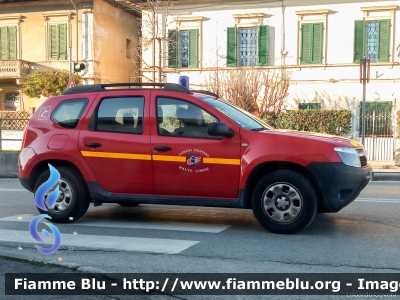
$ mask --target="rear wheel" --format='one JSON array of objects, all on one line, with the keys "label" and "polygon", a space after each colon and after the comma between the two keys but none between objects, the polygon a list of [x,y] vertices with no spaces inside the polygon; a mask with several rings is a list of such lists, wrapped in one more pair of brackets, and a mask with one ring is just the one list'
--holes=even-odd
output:
[{"label": "rear wheel", "polygon": [[[60,179],[58,183],[59,189],[59,196],[54,206],[47,211],[38,208],[39,212],[43,214],[47,214],[51,217],[50,221],[57,223],[63,223],[75,221],[82,217],[86,212],[90,204],[90,195],[83,178],[80,173],[73,169],[65,166],[55,167],[60,174]],[[50,174],[49,169],[40,175],[36,183],[34,191],[36,192],[40,185],[49,179]],[[46,200],[47,193],[45,197]]]},{"label": "rear wheel", "polygon": [[307,227],[314,220],[317,210],[317,198],[313,187],[305,177],[293,171],[287,170],[278,170],[270,173],[264,176],[257,184],[253,192],[252,199],[252,207],[255,217],[262,226],[271,232],[287,234],[294,233]]}]

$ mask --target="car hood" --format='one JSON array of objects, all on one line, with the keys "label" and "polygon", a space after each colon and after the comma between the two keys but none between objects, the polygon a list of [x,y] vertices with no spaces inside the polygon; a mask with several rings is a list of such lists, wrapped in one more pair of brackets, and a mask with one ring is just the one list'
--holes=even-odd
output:
[{"label": "car hood", "polygon": [[303,131],[290,130],[278,129],[271,129],[273,130],[263,131],[266,132],[282,135],[290,137],[306,138],[309,139],[322,141],[331,143],[339,146],[362,147],[364,146],[360,143],[360,142],[352,140],[353,139],[333,135],[329,134],[309,132]]}]

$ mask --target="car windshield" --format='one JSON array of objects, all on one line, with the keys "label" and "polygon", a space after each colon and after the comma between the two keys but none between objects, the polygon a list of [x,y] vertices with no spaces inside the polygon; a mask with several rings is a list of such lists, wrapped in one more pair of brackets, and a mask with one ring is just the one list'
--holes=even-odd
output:
[{"label": "car windshield", "polygon": [[213,107],[219,110],[237,124],[243,128],[248,129],[246,130],[260,131],[264,130],[273,129],[272,127],[260,119],[245,111],[225,101],[216,99],[212,97],[209,97],[201,95],[196,95],[196,97],[202,100]]}]

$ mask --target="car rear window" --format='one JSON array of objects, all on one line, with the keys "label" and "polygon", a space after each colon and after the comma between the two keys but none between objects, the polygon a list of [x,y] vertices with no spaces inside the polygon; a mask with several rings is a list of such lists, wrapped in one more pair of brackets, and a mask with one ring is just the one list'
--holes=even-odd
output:
[{"label": "car rear window", "polygon": [[61,126],[67,128],[75,128],[77,125],[88,102],[88,99],[75,99],[73,100],[65,100],[60,103],[56,108],[52,114],[51,119],[52,121]]}]

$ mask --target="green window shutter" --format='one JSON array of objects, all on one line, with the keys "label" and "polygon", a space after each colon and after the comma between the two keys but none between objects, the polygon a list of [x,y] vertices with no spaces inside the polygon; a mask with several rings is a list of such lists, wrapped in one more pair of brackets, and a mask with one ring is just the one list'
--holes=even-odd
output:
[{"label": "green window shutter", "polygon": [[54,60],[58,59],[58,47],[59,43],[58,38],[58,30],[57,25],[53,24],[49,25],[49,33],[50,51],[50,59],[54,59]]},{"label": "green window shutter", "polygon": [[390,33],[390,19],[385,19],[387,20],[378,20],[378,38],[379,36],[378,45],[378,54],[377,61],[380,62],[388,62],[389,60],[389,55]]},{"label": "green window shutter", "polygon": [[17,59],[17,27],[15,26],[12,26],[8,27],[8,31],[9,53],[9,59]]},{"label": "green window shutter", "polygon": [[237,59],[236,55],[237,49],[237,31],[236,27],[228,27],[227,30],[227,66],[229,67],[236,66],[237,64]]},{"label": "green window shutter", "polygon": [[306,110],[313,109],[320,110],[321,108],[321,103],[299,103],[298,108],[301,110]]},{"label": "green window shutter", "polygon": [[58,34],[59,46],[58,59],[62,60],[66,60],[67,58],[67,25],[65,24],[58,24]]},{"label": "green window shutter", "polygon": [[172,30],[168,30],[168,67],[175,68],[179,67],[178,66],[178,58],[177,60],[178,52],[178,31],[174,29],[170,29]]},{"label": "green window shutter", "polygon": [[304,110],[308,109],[308,104],[306,103],[299,103],[298,107],[300,110]]},{"label": "green window shutter", "polygon": [[1,27],[0,28],[0,59],[3,60],[7,60],[8,58],[8,44],[7,31],[7,27],[5,26]]},{"label": "green window shutter", "polygon": [[189,43],[188,56],[188,67],[191,68],[198,68],[198,29],[192,29],[188,30]]},{"label": "green window shutter", "polygon": [[322,48],[323,42],[323,23],[314,23],[316,24],[312,24],[312,52],[311,63],[316,64],[321,64],[322,62],[322,52],[323,46]]},{"label": "green window shutter", "polygon": [[365,41],[366,21],[364,20],[357,20],[355,21],[354,32],[354,55],[353,60],[356,64],[360,62],[360,57],[363,57],[365,54]]},{"label": "green window shutter", "polygon": [[311,60],[310,57],[312,56],[310,55],[311,49],[310,44],[312,32],[312,24],[302,24],[301,27],[301,36],[300,57],[300,64],[310,64]]},{"label": "green window shutter", "polygon": [[267,25],[260,25],[258,29],[258,65],[261,66],[267,66],[268,64],[268,46],[269,30],[269,26]]},{"label": "green window shutter", "polygon": [[321,103],[309,103],[309,109],[313,109],[320,110],[321,108]]},{"label": "green window shutter", "polygon": [[300,64],[322,64],[323,35],[323,23],[306,23],[301,25],[301,35],[300,58]]},{"label": "green window shutter", "polygon": [[391,111],[392,109],[392,102],[390,101],[384,101],[380,102],[376,102],[376,110],[385,111]]}]

